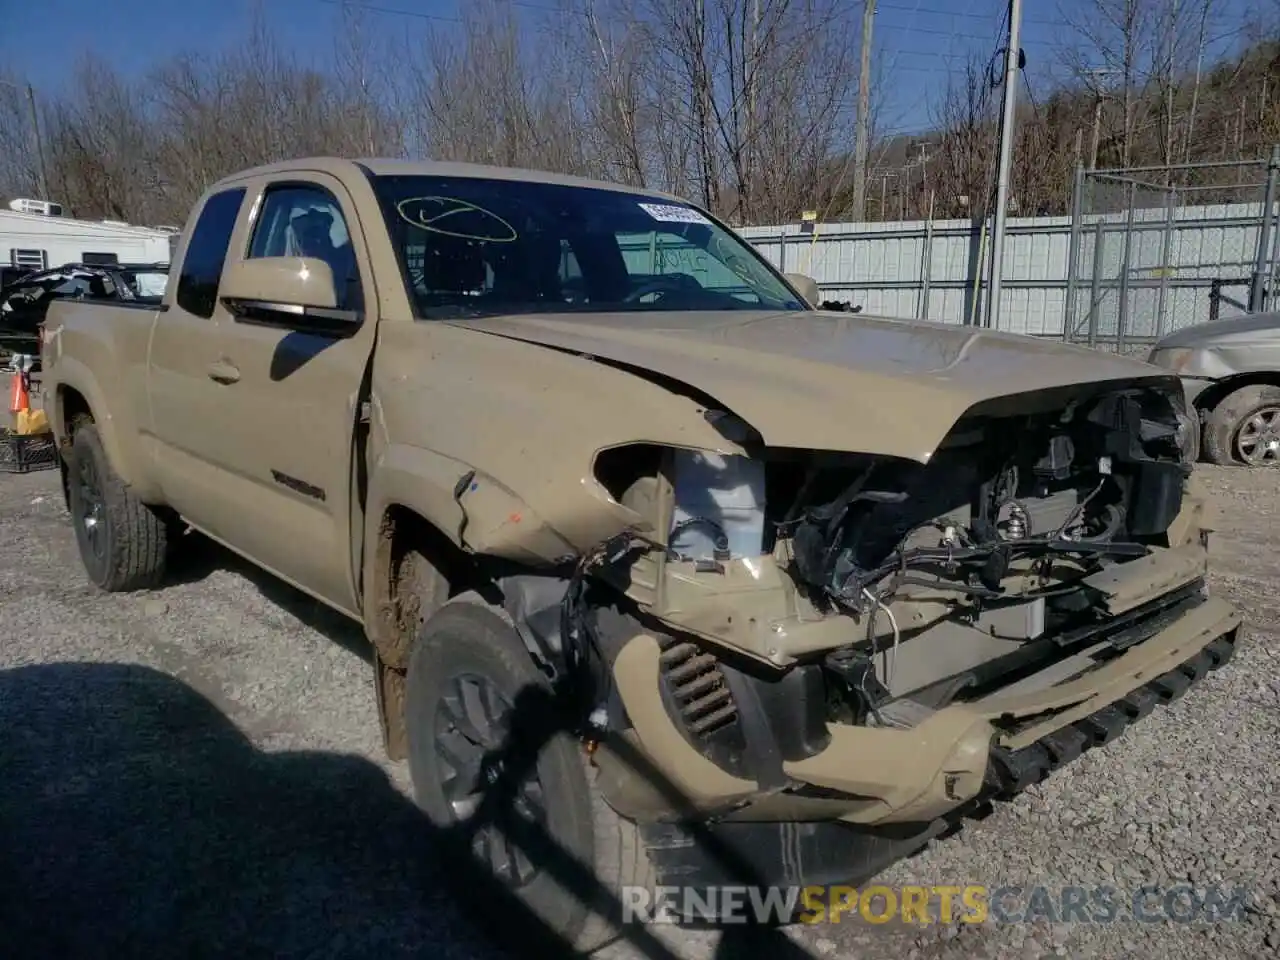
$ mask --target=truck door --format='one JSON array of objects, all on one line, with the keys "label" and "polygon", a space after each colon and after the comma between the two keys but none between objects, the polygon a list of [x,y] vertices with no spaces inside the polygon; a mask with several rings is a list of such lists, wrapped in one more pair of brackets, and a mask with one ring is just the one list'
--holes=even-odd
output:
[{"label": "truck door", "polygon": [[218,444],[226,459],[219,467],[231,496],[211,521],[214,533],[264,566],[332,604],[353,613],[358,609],[358,592],[352,568],[351,500],[353,493],[353,441],[362,383],[375,338],[377,316],[365,314],[365,301],[376,304],[367,250],[351,198],[338,179],[319,173],[288,174],[288,179],[261,178],[250,189],[258,192],[240,245],[233,257],[313,256],[326,260],[333,271],[340,310],[353,312],[359,320],[338,333],[308,327],[294,315],[256,312],[252,317],[231,313],[218,334],[218,351],[204,359],[219,368],[215,418],[235,442]]},{"label": "truck door", "polygon": [[222,351],[221,340],[233,320],[218,297],[220,278],[230,250],[242,245],[249,209],[246,184],[236,183],[209,196],[198,213],[175,263],[174,294],[154,320],[147,359],[147,390],[151,422],[144,440],[153,450],[157,478],[167,503],[193,524],[218,536],[217,518],[229,511],[228,501],[236,495],[224,479],[233,439],[217,406],[226,400],[225,392],[213,378],[217,371],[212,365]]}]

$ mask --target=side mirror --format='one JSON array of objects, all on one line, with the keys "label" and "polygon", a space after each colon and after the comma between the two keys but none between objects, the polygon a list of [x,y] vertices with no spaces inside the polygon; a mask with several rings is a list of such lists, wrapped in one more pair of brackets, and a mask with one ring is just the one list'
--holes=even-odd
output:
[{"label": "side mirror", "polygon": [[811,277],[802,274],[788,273],[784,276],[797,290],[810,306],[817,307],[821,296],[817,282]]},{"label": "side mirror", "polygon": [[265,257],[236,261],[229,265],[220,282],[219,297],[234,313],[261,320],[296,324],[303,327],[312,327],[310,320],[331,321],[348,324],[359,323],[359,317],[354,311],[338,310],[337,292],[331,267],[322,259],[305,257]]}]

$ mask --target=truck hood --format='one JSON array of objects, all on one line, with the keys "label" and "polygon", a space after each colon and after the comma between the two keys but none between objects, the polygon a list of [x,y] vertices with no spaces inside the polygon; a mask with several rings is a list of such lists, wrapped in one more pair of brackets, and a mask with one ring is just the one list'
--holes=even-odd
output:
[{"label": "truck hood", "polygon": [[636,312],[609,314],[518,315],[447,322],[459,327],[566,351],[679,382],[709,396],[754,427],[768,446],[873,453],[926,462],[960,417],[981,402],[1058,387],[1146,379],[1174,381],[1168,372],[1134,359],[1028,337],[933,322],[907,321],[837,312]]}]

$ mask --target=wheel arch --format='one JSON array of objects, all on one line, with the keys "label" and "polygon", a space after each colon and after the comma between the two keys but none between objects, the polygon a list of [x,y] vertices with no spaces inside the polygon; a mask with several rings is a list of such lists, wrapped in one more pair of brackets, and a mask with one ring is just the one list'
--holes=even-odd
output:
[{"label": "wheel arch", "polygon": [[117,475],[143,502],[158,504],[163,500],[154,479],[146,468],[137,424],[127,411],[122,411],[108,404],[105,393],[87,368],[65,355],[58,363],[58,381],[54,390],[49,418],[60,452],[70,443],[72,426],[77,418],[88,417],[95,423],[108,459]]},{"label": "wheel arch", "polygon": [[1228,396],[1241,388],[1260,385],[1280,388],[1280,370],[1260,370],[1230,376],[1216,381],[1195,397],[1193,405],[1196,411],[1201,414],[1209,413]]},{"label": "wheel arch", "polygon": [[[493,483],[482,483],[478,499],[472,479],[480,475],[466,464],[428,449],[391,445],[380,454],[371,469],[364,545],[363,616],[366,633],[375,651],[380,716],[388,755],[397,760],[403,756],[402,704],[404,672],[422,622],[446,603],[469,602],[486,606],[514,628],[538,669],[547,670],[548,651],[512,614],[521,607],[523,581],[556,579],[558,567],[547,555],[571,548],[544,525],[534,522],[524,525],[531,538],[504,535],[516,522],[504,523],[510,510],[528,510],[518,498]],[[411,592],[425,585],[434,605],[424,611],[418,602],[405,603]]]}]

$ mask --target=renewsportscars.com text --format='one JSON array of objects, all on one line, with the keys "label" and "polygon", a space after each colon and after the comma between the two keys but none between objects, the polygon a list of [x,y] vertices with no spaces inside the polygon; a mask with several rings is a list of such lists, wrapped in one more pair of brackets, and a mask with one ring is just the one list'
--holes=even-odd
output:
[{"label": "renewsportscars.com text", "polygon": [[1223,923],[1238,920],[1251,901],[1247,887],[1145,886],[1124,889],[1111,886],[989,886],[972,885],[898,886],[873,885],[860,889],[847,886],[772,887],[764,888],[747,886],[624,888],[621,901],[624,923],[732,924],[739,923],[772,924],[794,922],[813,924],[851,922],[927,925],[933,923],[1028,923],[1032,922],[1105,924],[1123,922]]}]

